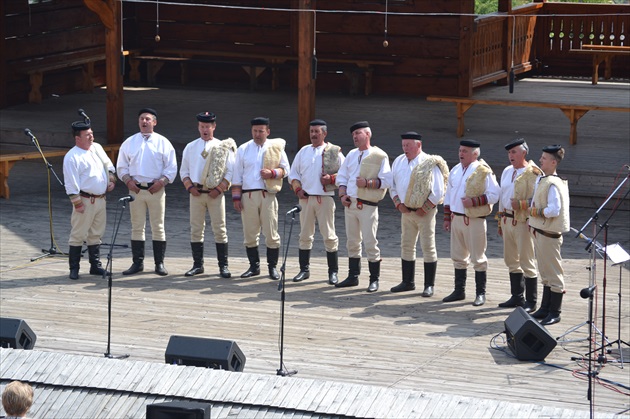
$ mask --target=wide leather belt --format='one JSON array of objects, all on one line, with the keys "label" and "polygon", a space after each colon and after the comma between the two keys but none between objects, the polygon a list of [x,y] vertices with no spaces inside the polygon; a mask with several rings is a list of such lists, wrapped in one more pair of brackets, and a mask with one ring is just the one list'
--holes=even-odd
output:
[{"label": "wide leather belt", "polygon": [[105,194],[98,195],[90,194],[86,192],[81,191],[80,194],[80,196],[87,198],[104,198],[105,196]]},{"label": "wide leather belt", "polygon": [[379,204],[374,202],[373,202],[360,199],[361,198],[357,198],[357,202],[362,204],[365,205],[372,206],[376,206]]},{"label": "wide leather belt", "polygon": [[263,189],[244,189],[243,188],[242,193],[246,193],[258,191],[266,191]]},{"label": "wide leather belt", "polygon": [[502,215],[508,218],[514,218],[514,214],[513,213],[503,212],[503,214]]},{"label": "wide leather belt", "polygon": [[533,228],[535,232],[535,233],[540,234],[546,237],[551,238],[557,239],[562,237],[563,236],[559,233],[555,233],[544,231],[540,229],[536,228]]},{"label": "wide leather belt", "polygon": [[152,187],[154,183],[152,182],[148,183],[136,183],[136,185],[139,189],[146,190],[150,189]]},{"label": "wide leather belt", "polygon": [[195,183],[194,185],[198,192],[203,193],[209,193],[212,191],[210,190],[204,189],[204,185]]},{"label": "wide leather belt", "polygon": [[456,212],[453,212],[451,213],[457,216],[472,218],[478,218],[483,219],[487,217],[469,217],[465,214]]}]

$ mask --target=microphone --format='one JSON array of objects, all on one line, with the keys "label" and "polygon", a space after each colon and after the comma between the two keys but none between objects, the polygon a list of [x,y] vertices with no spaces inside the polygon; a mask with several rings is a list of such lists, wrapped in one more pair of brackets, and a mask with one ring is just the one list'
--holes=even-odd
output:
[{"label": "microphone", "polygon": [[130,194],[119,199],[119,202],[132,202],[136,199],[132,196]]},{"label": "microphone", "polygon": [[33,140],[35,140],[35,136],[33,134],[30,129],[26,128],[24,130],[24,134],[28,136]]},{"label": "microphone", "polygon": [[286,213],[286,215],[290,215],[301,212],[302,207],[298,204],[299,205],[296,205],[290,210]]},{"label": "microphone", "polygon": [[580,291],[580,294],[581,298],[586,299],[592,297],[597,286],[596,285],[592,285],[592,286],[584,288]]},{"label": "microphone", "polygon": [[77,112],[78,112],[78,114],[84,118],[84,122],[86,122],[86,123],[90,121],[90,119],[87,115],[84,110],[80,108]]}]

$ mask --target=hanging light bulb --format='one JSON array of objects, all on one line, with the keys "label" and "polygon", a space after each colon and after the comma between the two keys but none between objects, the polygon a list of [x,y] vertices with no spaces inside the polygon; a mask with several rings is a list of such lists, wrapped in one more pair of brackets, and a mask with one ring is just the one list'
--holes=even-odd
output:
[{"label": "hanging light bulb", "polygon": [[385,15],[385,19],[384,36],[383,47],[386,48],[388,47],[389,43],[387,39],[388,23],[388,0],[386,0]]}]

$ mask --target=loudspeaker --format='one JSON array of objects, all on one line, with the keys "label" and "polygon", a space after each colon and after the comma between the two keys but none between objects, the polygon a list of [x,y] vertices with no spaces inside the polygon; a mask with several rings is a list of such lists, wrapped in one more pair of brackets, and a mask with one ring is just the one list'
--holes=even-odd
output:
[{"label": "loudspeaker", "polygon": [[504,322],[508,345],[518,360],[522,360],[541,361],[554,349],[557,344],[556,340],[550,335],[548,331],[527,313],[522,307],[518,307]]},{"label": "loudspeaker", "polygon": [[36,341],[36,336],[32,329],[27,324],[24,320],[12,318],[0,318],[0,346],[6,348],[24,349],[28,350],[33,349]]},{"label": "loudspeaker", "polygon": [[165,354],[165,363],[170,364],[196,366],[217,369],[221,369],[238,372],[242,372],[246,361],[246,357],[235,342],[228,340],[213,339],[181,336],[171,336]]},{"label": "loudspeaker", "polygon": [[146,406],[146,419],[210,419],[211,405],[207,403],[193,402],[165,402],[161,403],[151,404]]}]

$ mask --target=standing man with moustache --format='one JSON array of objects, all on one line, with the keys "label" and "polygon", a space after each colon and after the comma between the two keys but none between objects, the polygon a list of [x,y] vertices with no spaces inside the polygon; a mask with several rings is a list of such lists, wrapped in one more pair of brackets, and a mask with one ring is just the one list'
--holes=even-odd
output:
[{"label": "standing man with moustache", "polygon": [[299,259],[300,271],[293,279],[294,283],[310,278],[309,265],[315,230],[315,223],[319,224],[319,230],[324,240],[328,266],[328,283],[332,285],[338,283],[338,239],[335,229],[335,204],[334,200],[335,180],[339,169],[344,160],[340,147],[325,141],[328,132],[326,122],[320,119],[316,119],[310,122],[309,129],[311,144],[303,147],[298,151],[292,164],[289,179],[293,190],[299,199],[302,210],[300,214]]},{"label": "standing man with moustache", "polygon": [[153,242],[153,250],[155,266],[155,273],[162,276],[169,275],[164,266],[164,260],[166,248],[166,237],[164,224],[165,208],[165,186],[173,182],[177,174],[177,164],[175,150],[167,138],[155,132],[154,128],[157,124],[157,112],[152,108],[143,108],[138,113],[138,121],[140,132],[133,135],[126,139],[121,146],[117,162],[117,170],[119,178],[128,186],[130,195],[135,197],[134,201],[129,203],[130,208],[132,232],[131,237],[132,254],[133,262],[130,268],[122,272],[125,276],[144,271],[145,239],[145,229],[147,212],[148,210]]},{"label": "standing man with moustache", "polygon": [[290,167],[286,153],[284,149],[286,142],[282,138],[269,139],[270,129],[270,120],[265,117],[258,117],[251,120],[252,139],[238,147],[236,154],[232,183],[232,197],[235,210],[241,214],[244,237],[244,242],[250,266],[247,271],[242,274],[240,278],[248,278],[260,274],[259,239],[261,229],[265,239],[269,277],[274,280],[278,280],[280,276],[276,268],[278,263],[280,247],[280,237],[278,233],[278,205],[276,194],[282,189],[282,181],[289,173]]},{"label": "standing man with moustache", "polygon": [[423,150],[422,138],[420,134],[412,131],[401,135],[403,154],[397,157],[392,166],[391,178],[390,195],[396,208],[401,214],[401,246],[402,282],[390,290],[395,293],[415,290],[416,244],[419,236],[424,262],[424,289],[421,295],[428,298],[433,295],[438,261],[435,240],[435,228],[437,209],[437,205],[443,201],[446,181],[448,177],[448,166],[442,157],[435,155],[428,155]]},{"label": "standing man with moustache", "polygon": [[503,239],[504,261],[509,271],[511,295],[510,299],[498,305],[503,308],[512,308],[522,306],[526,312],[534,311],[537,300],[537,274],[534,249],[534,241],[527,222],[529,214],[528,208],[532,198],[536,179],[541,172],[539,168],[531,161],[527,162],[528,145],[523,138],[513,141],[505,146],[511,164],[504,169],[501,178],[501,196],[499,202],[499,218],[498,233]]},{"label": "standing man with moustache", "polygon": [[455,289],[451,294],[444,298],[443,302],[457,301],[465,299],[465,289],[468,265],[472,263],[475,273],[476,296],[472,306],[480,306],[485,304],[486,296],[487,269],[488,265],[486,253],[487,243],[487,227],[485,217],[492,213],[492,206],[499,200],[500,189],[492,170],[483,160],[479,160],[480,152],[480,143],[475,140],[461,140],[459,150],[459,163],[450,172],[444,202],[444,229],[451,233],[451,243],[450,248],[455,270]]},{"label": "standing man with moustache", "polygon": [[377,235],[379,217],[377,203],[383,199],[389,186],[388,181],[391,170],[387,154],[379,148],[371,145],[372,131],[367,121],[360,121],[350,127],[354,144],[356,148],[350,151],[339,170],[336,181],[339,188],[339,197],[344,209],[348,256],[349,260],[349,274],[345,280],[334,285],[339,288],[358,286],[361,268],[362,242],[365,246],[370,274],[368,292],[378,291],[381,263],[380,250],[378,246]]},{"label": "standing man with moustache", "polygon": [[560,316],[563,297],[565,291],[561,250],[563,241],[562,234],[570,230],[569,193],[568,182],[557,175],[557,167],[564,157],[565,149],[559,145],[551,145],[543,148],[540,160],[540,168],[543,173],[537,179],[530,209],[529,225],[533,228],[536,255],[540,275],[543,286],[543,294],[540,308],[531,316],[540,320],[541,325],[550,325],[560,322]]},{"label": "standing man with moustache", "polygon": [[220,275],[224,278],[230,278],[231,274],[228,268],[228,240],[226,224],[225,199],[224,192],[229,189],[232,176],[236,143],[230,138],[222,141],[214,137],[216,126],[216,115],[211,112],[203,112],[196,115],[198,129],[200,137],[187,145],[184,149],[180,171],[180,176],[185,187],[189,194],[191,238],[191,248],[194,262],[192,268],[184,276],[194,276],[204,272],[204,237],[206,222],[206,211],[209,215],[214,236]]},{"label": "standing man with moustache", "polygon": [[64,182],[65,189],[73,205],[73,210],[71,218],[71,230],[69,240],[69,279],[78,280],[83,242],[87,242],[90,266],[90,274],[102,276],[105,272],[100,261],[100,250],[101,238],[105,231],[106,223],[106,208],[105,193],[113,190],[116,182],[115,169],[111,161],[100,144],[94,142],[94,137],[89,121],[72,123],[72,130],[76,145],[65,155],[63,164]]}]

